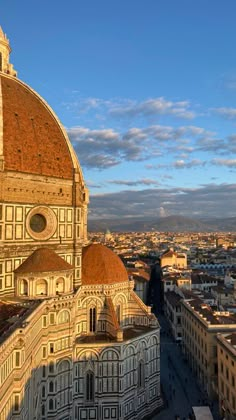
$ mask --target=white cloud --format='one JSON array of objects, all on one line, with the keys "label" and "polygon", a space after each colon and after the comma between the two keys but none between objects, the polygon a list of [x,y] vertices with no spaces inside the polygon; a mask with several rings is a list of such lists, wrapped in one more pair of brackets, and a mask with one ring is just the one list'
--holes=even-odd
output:
[{"label": "white cloud", "polygon": [[215,165],[224,166],[236,168],[236,159],[221,159],[215,158],[210,162]]},{"label": "white cloud", "polygon": [[[236,199],[236,184],[207,184],[202,186],[194,188],[160,188],[146,189],[135,191],[129,190],[113,193],[91,195],[91,202],[90,207],[92,212],[91,215],[101,218],[127,217],[127,215],[135,217],[156,217],[162,207],[163,214],[179,214],[189,216],[196,214],[200,214],[210,217],[230,217],[235,215]],[[149,204],[144,206],[143,203]],[[132,203],[136,203],[134,207]],[[227,201],[227,206],[224,205]]]},{"label": "white cloud", "polygon": [[189,120],[196,117],[195,111],[191,109],[191,105],[189,101],[175,101],[169,100],[163,97],[151,98],[141,101],[132,100],[127,98],[123,99],[117,98],[105,99],[93,97],[82,97],[78,94],[76,99],[63,104],[68,109],[74,109],[78,114],[83,114],[95,111],[100,111],[108,116],[129,118],[137,118],[168,115]]},{"label": "white cloud", "polygon": [[196,116],[194,112],[190,110],[190,105],[188,101],[183,101],[175,102],[167,100],[162,97],[157,98],[151,98],[145,101],[141,102],[137,102],[133,101],[127,105],[123,104],[117,106],[113,106],[110,110],[110,114],[114,116],[128,116],[133,117],[142,116],[165,115],[172,115],[181,118],[188,119],[192,119]]},{"label": "white cloud", "polygon": [[192,168],[196,167],[203,166],[207,163],[198,159],[194,159],[190,161],[181,160],[177,160],[177,161],[172,163],[172,166],[177,169],[181,169]]},{"label": "white cloud", "polygon": [[[155,158],[159,160],[157,165],[152,164],[152,168],[162,168],[170,166],[177,168],[199,166],[205,164],[196,157],[189,161],[187,159],[189,154],[193,155],[199,152],[212,153],[216,155],[221,155],[232,154],[236,152],[236,135],[234,134],[225,139],[218,139],[214,137],[214,133],[197,126],[184,126],[174,127],[166,125],[156,125],[158,124],[144,127],[133,127],[123,132],[111,128],[91,129],[87,127],[76,126],[68,129],[69,136],[77,153],[82,167],[102,169],[109,168],[117,165],[123,162],[130,162],[147,161]],[[173,164],[162,162],[166,157],[174,159]]]},{"label": "white cloud", "polygon": [[[165,148],[167,152],[174,151],[178,151],[184,149],[189,152],[194,150],[192,146],[182,145],[190,142],[189,137],[191,135],[193,139],[204,132],[202,128],[191,126],[182,126],[175,128],[170,126],[154,125],[142,128],[134,127],[123,133],[110,128],[102,129],[90,129],[86,127],[76,126],[68,129],[68,134],[75,148],[82,166],[98,168],[102,169],[117,165],[123,161],[140,161],[147,160],[154,157],[159,157],[163,155]],[[183,139],[186,135],[188,139]]]},{"label": "white cloud", "polygon": [[114,180],[108,181],[109,183],[118,185],[135,186],[139,186],[144,185],[148,186],[153,185],[159,185],[160,183],[156,180],[151,179],[147,178],[142,178],[134,181],[130,180]]},{"label": "white cloud", "polygon": [[214,108],[214,111],[218,114],[228,119],[236,119],[236,108],[225,107],[222,107],[218,108]]}]

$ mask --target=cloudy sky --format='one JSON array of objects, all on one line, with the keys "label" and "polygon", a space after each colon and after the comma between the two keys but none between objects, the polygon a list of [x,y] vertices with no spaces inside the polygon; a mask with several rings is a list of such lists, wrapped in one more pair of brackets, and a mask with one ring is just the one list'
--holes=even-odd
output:
[{"label": "cloudy sky", "polygon": [[18,71],[18,76],[42,95],[54,109],[65,126],[77,153],[90,193],[90,218],[162,216],[176,214],[194,217],[236,216],[236,55],[235,51],[236,29],[235,21],[236,11],[236,0],[122,0],[39,0],[1,0],[1,24],[11,41],[12,51],[11,60]]}]

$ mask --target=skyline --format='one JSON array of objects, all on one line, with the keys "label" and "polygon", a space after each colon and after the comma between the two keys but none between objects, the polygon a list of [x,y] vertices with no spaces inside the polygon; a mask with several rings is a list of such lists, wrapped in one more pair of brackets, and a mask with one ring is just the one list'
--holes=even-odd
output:
[{"label": "skyline", "polygon": [[236,145],[236,57],[232,50],[236,32],[234,21],[236,6],[233,0],[227,1],[227,7],[219,0],[206,4],[201,0],[193,4],[186,0],[180,0],[178,4],[172,1],[139,1],[127,3],[123,0],[118,3],[102,0],[97,5],[90,0],[85,3],[75,0],[59,4],[43,0],[32,9],[32,3],[27,0],[20,4],[16,0],[12,0],[10,10],[8,1],[3,0],[0,25],[7,34],[12,48],[11,61],[18,72],[18,77],[28,84],[46,100],[56,113],[66,128],[79,159],[85,179],[90,191],[90,218],[146,216],[150,217],[180,214],[191,217],[201,216],[220,217],[234,216],[236,206],[235,159]]}]

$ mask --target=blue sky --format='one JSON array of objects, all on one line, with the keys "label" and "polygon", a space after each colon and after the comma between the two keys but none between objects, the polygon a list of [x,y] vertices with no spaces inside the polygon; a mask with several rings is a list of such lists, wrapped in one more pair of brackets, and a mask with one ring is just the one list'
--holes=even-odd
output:
[{"label": "blue sky", "polygon": [[42,95],[53,108],[67,129],[78,155],[91,196],[90,217],[150,217],[178,214],[194,217],[209,216],[234,216],[236,205],[236,186],[235,182],[236,164],[236,59],[235,49],[236,31],[235,19],[236,11],[236,0],[144,0],[89,0],[47,1],[34,2],[27,0],[1,0],[1,24],[10,39],[12,48],[11,60],[18,72],[18,76]]}]

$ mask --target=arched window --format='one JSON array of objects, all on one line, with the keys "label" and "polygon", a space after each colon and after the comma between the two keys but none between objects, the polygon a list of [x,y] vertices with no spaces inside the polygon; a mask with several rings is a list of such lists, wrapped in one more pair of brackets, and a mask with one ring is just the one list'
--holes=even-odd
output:
[{"label": "arched window", "polygon": [[36,295],[47,295],[47,284],[46,280],[42,279],[41,279],[37,281],[36,286]]},{"label": "arched window", "polygon": [[90,308],[89,313],[89,331],[91,332],[95,332],[96,330],[96,308],[94,307],[92,308]]},{"label": "arched window", "polygon": [[93,401],[94,399],[94,373],[90,371],[86,373],[86,400],[89,401]]},{"label": "arched window", "polygon": [[14,400],[14,411],[19,411],[20,405],[20,400],[19,395],[15,395]]},{"label": "arched window", "polygon": [[54,386],[53,381],[50,381],[49,386],[49,392],[53,392],[54,390]]},{"label": "arched window", "polygon": [[64,323],[69,322],[70,318],[69,312],[66,310],[64,310],[60,312],[58,316],[58,324],[60,324]]},{"label": "arched window", "polygon": [[46,405],[42,404],[42,409],[41,407],[42,412],[42,416],[45,416],[45,406]]},{"label": "arched window", "polygon": [[49,372],[52,373],[54,372],[54,364],[55,363],[51,362],[49,364]]},{"label": "arched window", "polygon": [[45,396],[45,386],[42,386],[42,398],[46,397]]},{"label": "arched window", "polygon": [[54,408],[54,406],[53,399],[49,399],[49,410],[53,410]]},{"label": "arched window", "polygon": [[57,387],[57,395],[59,399],[60,403],[60,407],[66,406],[69,402],[69,387],[71,382],[70,381],[70,364],[68,360],[62,360],[58,365],[58,372],[57,379],[58,377]]},{"label": "arched window", "polygon": [[20,294],[23,295],[28,295],[28,282],[24,279],[23,278],[20,282]]},{"label": "arched window", "polygon": [[138,365],[138,386],[139,388],[143,388],[145,383],[145,377],[144,366],[144,362],[142,361],[140,361]]},{"label": "arched window", "polygon": [[70,371],[70,364],[68,360],[62,360],[58,365],[58,373],[62,373],[68,371]]},{"label": "arched window", "polygon": [[116,309],[117,320],[120,325],[121,319],[121,305],[119,304]]}]

